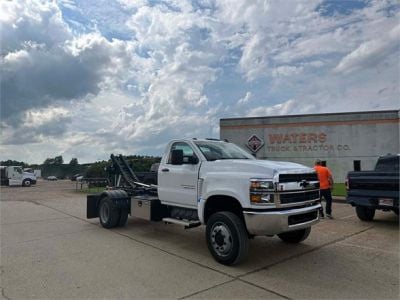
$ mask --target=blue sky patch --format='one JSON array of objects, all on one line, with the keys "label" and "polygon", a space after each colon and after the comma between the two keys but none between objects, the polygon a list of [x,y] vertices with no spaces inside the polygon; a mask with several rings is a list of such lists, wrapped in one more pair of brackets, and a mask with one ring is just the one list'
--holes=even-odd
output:
[{"label": "blue sky patch", "polygon": [[358,10],[362,9],[366,7],[370,1],[358,0],[325,0],[317,7],[317,11],[321,12],[322,17],[323,16],[348,15],[352,13],[356,10]]}]

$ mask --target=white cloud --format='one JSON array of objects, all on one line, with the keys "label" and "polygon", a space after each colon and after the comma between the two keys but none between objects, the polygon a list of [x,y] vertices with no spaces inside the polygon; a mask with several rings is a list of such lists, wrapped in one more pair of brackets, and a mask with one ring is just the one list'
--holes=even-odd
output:
[{"label": "white cloud", "polygon": [[283,77],[297,75],[301,73],[303,69],[303,67],[287,66],[281,66],[272,70],[272,76],[275,77]]},{"label": "white cloud", "polygon": [[253,80],[263,75],[263,73],[268,67],[268,61],[267,59],[268,55],[268,51],[264,46],[267,42],[267,40],[262,38],[260,35],[256,34],[250,38],[250,39],[243,47],[243,52],[241,58],[239,62],[239,68],[245,75],[248,80]]},{"label": "white cloud", "polygon": [[242,98],[239,99],[237,103],[237,105],[242,106],[240,105],[244,105],[250,103],[252,95],[252,93],[250,92],[246,92],[246,95]]},{"label": "white cloud", "polygon": [[378,39],[368,41],[360,45],[353,51],[344,57],[333,71],[340,72],[347,73],[375,66],[384,61],[387,56],[391,55],[396,48],[399,48],[400,32],[400,23],[390,31],[388,35]]},{"label": "white cloud", "polygon": [[2,69],[1,85],[2,91],[2,118],[11,121],[16,125],[15,118],[19,119],[24,111],[34,108],[45,107],[57,102],[84,98],[89,94],[97,94],[104,85],[112,85],[120,83],[118,75],[131,66],[130,53],[126,52],[128,42],[114,41],[109,41],[95,33],[74,38],[50,48],[46,46],[38,46],[32,42],[30,46],[24,45],[25,49],[7,53],[0,61]]},{"label": "white cloud", "polygon": [[7,63],[11,64],[13,63],[18,64],[20,61],[23,65],[24,61],[29,60],[29,53],[25,50],[17,50],[19,51],[11,52],[7,53],[4,58],[4,62]]},{"label": "white cloud", "polygon": [[50,107],[45,109],[28,111],[25,115],[24,125],[27,127],[37,127],[42,126],[47,123],[58,122],[60,119],[64,119],[70,117],[70,112],[66,109],[62,107],[53,107],[55,108]]},{"label": "white cloud", "polygon": [[2,28],[2,41],[1,54],[3,55],[8,52],[13,52],[21,49],[23,43],[33,41],[38,44],[44,44],[49,47],[51,47],[71,37],[71,32],[62,19],[61,11],[55,2],[43,1],[0,1],[0,20]]},{"label": "white cloud", "polygon": [[6,145],[12,145],[31,144],[44,143],[49,137],[56,138],[60,138],[67,130],[67,126],[71,119],[71,113],[66,109],[62,107],[50,107],[43,109],[36,109],[25,112],[17,127],[8,125],[3,122],[2,143]]},{"label": "white cloud", "polygon": [[254,108],[247,112],[246,116],[249,117],[266,116],[283,115],[300,113],[305,112],[304,110],[300,109],[295,101],[291,99],[283,103],[277,104],[269,107],[261,106]]}]

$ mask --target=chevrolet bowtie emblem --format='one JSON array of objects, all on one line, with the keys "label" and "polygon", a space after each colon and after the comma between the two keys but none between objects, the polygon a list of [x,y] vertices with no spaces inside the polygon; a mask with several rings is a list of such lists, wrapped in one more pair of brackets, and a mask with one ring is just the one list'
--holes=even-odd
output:
[{"label": "chevrolet bowtie emblem", "polygon": [[301,187],[305,188],[311,184],[306,180],[302,180],[300,184]]}]

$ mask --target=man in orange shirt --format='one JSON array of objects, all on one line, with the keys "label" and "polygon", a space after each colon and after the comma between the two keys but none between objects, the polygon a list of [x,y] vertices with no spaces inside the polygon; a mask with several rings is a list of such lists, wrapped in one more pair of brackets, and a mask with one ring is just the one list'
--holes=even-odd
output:
[{"label": "man in orange shirt", "polygon": [[[332,199],[331,190],[333,187],[333,179],[331,171],[326,167],[322,165],[322,164],[321,160],[317,159],[315,162],[315,164],[314,168],[318,175],[318,178],[320,182],[320,199],[324,198],[326,202],[325,213],[326,211],[326,216],[330,219],[332,219]],[[324,218],[323,209],[321,211],[321,218]]]}]

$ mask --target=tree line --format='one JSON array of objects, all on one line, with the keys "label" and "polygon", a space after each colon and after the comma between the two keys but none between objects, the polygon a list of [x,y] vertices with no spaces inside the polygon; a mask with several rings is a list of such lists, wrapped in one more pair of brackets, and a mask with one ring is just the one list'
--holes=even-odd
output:
[{"label": "tree line", "polygon": [[[79,164],[79,163],[77,158],[72,158],[69,163],[65,163],[62,155],[51,158],[46,158],[42,164],[30,164],[22,161],[10,160],[0,161],[0,165],[5,166],[20,166],[24,168],[40,169],[41,171],[42,177],[55,176],[60,179],[70,178],[74,175],[79,174],[88,178],[103,178],[109,176],[107,171],[111,165],[111,160],[94,162],[95,163]],[[146,156],[138,155],[130,155],[125,157],[129,165],[130,165],[134,172],[145,172],[149,171],[152,164],[160,162],[161,157]]]}]

